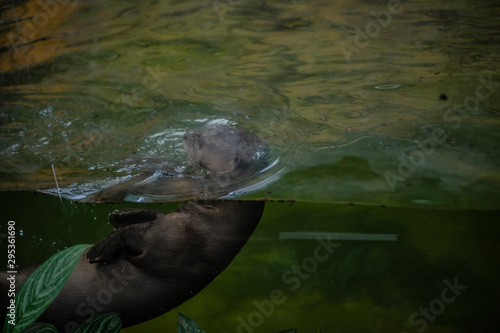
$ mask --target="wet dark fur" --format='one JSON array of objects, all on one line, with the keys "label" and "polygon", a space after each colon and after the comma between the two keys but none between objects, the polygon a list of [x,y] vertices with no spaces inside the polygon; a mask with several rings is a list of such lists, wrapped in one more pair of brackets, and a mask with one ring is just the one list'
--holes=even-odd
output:
[{"label": "wet dark fur", "polygon": [[[220,273],[232,260],[251,235],[261,217],[265,202],[211,201],[191,201],[176,211],[166,215],[157,211],[142,209],[130,209],[118,211],[110,215],[110,222],[117,229],[85,252],[59,295],[38,321],[53,323],[59,331],[72,331],[77,325],[102,313],[115,312],[119,314],[125,327],[137,324],[153,318],[172,309],[198,293]],[[185,147],[193,163],[197,163],[215,173],[233,171],[247,168],[252,162],[261,143],[257,138],[240,130],[233,130],[224,126],[210,126],[197,131],[187,131],[185,137]],[[3,272],[0,276],[1,310],[0,315],[3,319],[6,315],[8,280]],[[36,267],[28,267],[19,270],[17,277],[17,289]]]},{"label": "wet dark fur", "polygon": [[[212,201],[214,202],[189,202],[178,210],[167,215],[155,211],[136,209],[118,211],[110,216],[110,221],[117,229],[91,248],[83,255],[60,294],[38,321],[53,323],[59,331],[70,331],[74,326],[101,313],[116,312],[120,315],[125,327],[137,324],[153,318],[172,309],[198,293],[218,275],[231,261],[248,239],[261,218],[265,202]],[[6,317],[7,291],[6,276],[2,276],[2,316]],[[18,287],[23,283],[27,275],[21,269],[16,279]],[[34,268],[28,268],[30,274]]]}]

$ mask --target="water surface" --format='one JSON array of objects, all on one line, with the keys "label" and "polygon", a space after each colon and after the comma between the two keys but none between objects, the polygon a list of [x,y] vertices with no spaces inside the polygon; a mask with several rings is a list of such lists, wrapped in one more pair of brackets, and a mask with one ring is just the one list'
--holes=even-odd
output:
[{"label": "water surface", "polygon": [[399,3],[353,1],[293,3],[242,1],[133,3],[117,1],[68,1],[49,6],[30,0],[3,4],[2,77],[2,189],[40,190],[55,189],[52,163],[65,197],[76,199],[151,169],[177,169],[187,164],[181,143],[184,130],[210,123],[224,123],[252,131],[272,146],[277,164],[262,177],[269,180],[249,193],[262,199],[270,191],[274,198],[318,201],[417,206],[424,202],[435,207],[494,208],[498,200],[499,178],[498,141],[498,18],[492,14],[498,10],[493,2],[449,4],[430,1],[406,1]]}]

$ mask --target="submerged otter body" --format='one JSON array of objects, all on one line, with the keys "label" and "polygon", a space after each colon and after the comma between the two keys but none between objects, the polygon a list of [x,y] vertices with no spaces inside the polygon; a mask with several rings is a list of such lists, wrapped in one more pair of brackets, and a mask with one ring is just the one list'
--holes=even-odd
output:
[{"label": "submerged otter body", "polygon": [[[187,203],[179,209],[167,215],[156,211],[144,209],[128,209],[114,212],[110,216],[110,223],[117,229],[84,253],[59,295],[37,321],[53,323],[59,331],[70,332],[78,325],[102,313],[115,312],[119,314],[125,328],[153,318],[172,309],[198,293],[229,264],[249,238],[261,218],[264,208],[264,202],[223,201],[193,201]],[[229,128],[216,126],[199,131],[188,131],[185,135],[185,147],[192,161],[214,174],[232,172],[247,168],[253,163],[260,141],[251,135],[241,141],[234,141],[233,147],[212,146],[216,142],[235,140],[234,133],[225,132]],[[5,276],[0,276],[2,298],[2,312],[6,310],[8,284]],[[16,282],[17,290],[34,268],[19,270]],[[236,136],[242,138],[246,136],[245,132],[237,130]],[[224,140],[216,139],[222,135]]]},{"label": "submerged otter body", "polygon": [[118,211],[110,216],[110,222],[118,228],[84,254],[61,292],[38,321],[53,323],[59,331],[71,331],[77,325],[101,313],[114,312],[119,314],[125,327],[137,324],[158,316],[179,305],[199,292],[224,270],[248,239],[260,220],[264,207],[264,202],[213,201],[215,202],[189,202],[178,210],[167,215],[155,211],[138,209]]}]

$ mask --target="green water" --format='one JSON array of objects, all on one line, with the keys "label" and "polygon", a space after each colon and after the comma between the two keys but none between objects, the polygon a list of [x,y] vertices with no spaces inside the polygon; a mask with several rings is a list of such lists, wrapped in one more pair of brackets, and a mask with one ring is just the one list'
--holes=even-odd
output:
[{"label": "green water", "polygon": [[[33,192],[46,191],[56,195],[53,166],[63,198],[83,201],[89,194],[152,170],[180,170],[188,164],[181,137],[187,129],[220,122],[251,131],[271,146],[271,166],[232,196],[246,199],[295,200],[295,204],[269,202],[258,228],[236,259],[206,290],[178,308],[209,332],[273,332],[292,327],[305,332],[374,332],[493,332],[498,325],[498,218],[500,206],[500,144],[499,5],[494,1],[403,1],[398,5],[390,1],[163,1],[12,1],[0,2],[0,185],[2,229],[12,219],[20,229],[17,260],[23,264],[42,261],[56,251],[77,243],[94,243],[111,231],[106,218],[113,209],[146,205],[134,203],[116,205],[78,204]],[[397,235],[397,241],[338,241],[339,245],[324,261],[313,261],[317,240],[281,240],[278,233],[305,231]],[[126,332],[175,332],[176,310]],[[448,303],[440,299],[447,282],[468,286]],[[173,192],[157,200],[174,202],[146,206],[168,212],[180,206]],[[286,272],[305,263],[310,271],[305,279]],[[418,309],[432,304],[437,314],[424,321]],[[253,302],[268,305],[271,298],[278,301],[268,317]]]},{"label": "green water", "polygon": [[[499,323],[497,313],[500,294],[496,287],[500,270],[498,258],[500,254],[498,216],[500,211],[435,210],[308,203],[274,203],[266,204],[264,215],[251,238],[229,267],[222,273],[201,293],[169,313],[124,332],[158,332],[175,331],[177,311],[182,312],[195,320],[208,332],[246,332],[242,319],[254,332],[273,332],[294,327],[300,332],[317,332],[317,326],[324,332],[417,332],[427,322],[426,332],[493,332]],[[103,205],[73,204],[51,196],[28,193],[2,193],[0,200],[11,202],[1,212],[2,221],[13,220],[23,236],[17,236],[17,261],[21,266],[42,261],[56,251],[78,243],[95,243],[111,231],[112,227],[106,223],[108,214],[113,210],[133,206],[145,207],[137,204]],[[321,243],[316,240],[283,239],[279,233],[306,231],[385,235],[396,235],[397,241],[334,240]],[[457,295],[446,291],[443,296],[454,301],[438,303],[446,286],[445,280],[460,287]],[[167,213],[177,208],[178,203],[145,205]],[[410,324],[410,316],[421,308],[429,308],[432,304],[429,321],[419,313]],[[3,240],[0,245],[6,247]]]}]

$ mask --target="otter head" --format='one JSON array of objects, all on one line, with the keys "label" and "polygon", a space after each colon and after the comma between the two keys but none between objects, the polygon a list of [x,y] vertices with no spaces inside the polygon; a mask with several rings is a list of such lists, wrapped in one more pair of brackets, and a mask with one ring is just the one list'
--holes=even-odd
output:
[{"label": "otter head", "polygon": [[191,163],[196,163],[214,173],[219,173],[236,171],[240,171],[246,169],[255,161],[265,145],[256,137],[252,134],[238,129],[220,125],[209,125],[197,130],[188,130],[184,135],[184,147],[187,152],[190,159]]}]

